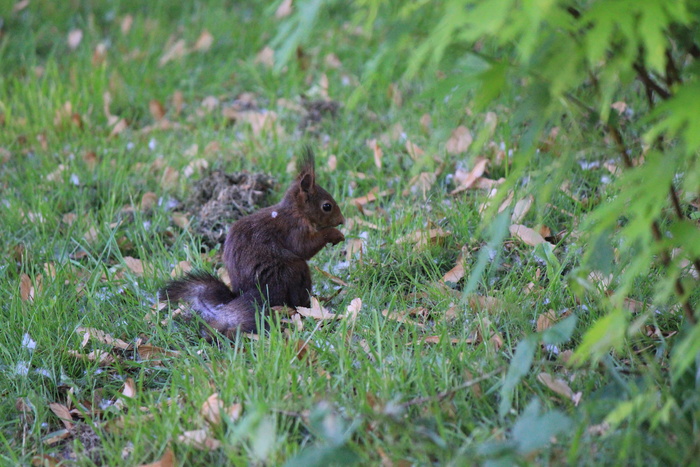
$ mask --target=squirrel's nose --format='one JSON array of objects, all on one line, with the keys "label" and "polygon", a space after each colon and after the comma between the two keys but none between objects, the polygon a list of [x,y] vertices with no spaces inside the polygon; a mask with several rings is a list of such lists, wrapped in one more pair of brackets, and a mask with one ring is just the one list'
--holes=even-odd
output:
[{"label": "squirrel's nose", "polygon": [[340,218],[338,225],[340,225],[345,224],[345,220],[344,216],[341,215]]}]

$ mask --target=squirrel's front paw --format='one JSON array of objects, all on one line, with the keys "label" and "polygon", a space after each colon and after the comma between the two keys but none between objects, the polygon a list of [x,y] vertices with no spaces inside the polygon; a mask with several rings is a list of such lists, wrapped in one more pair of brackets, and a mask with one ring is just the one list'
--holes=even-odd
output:
[{"label": "squirrel's front paw", "polygon": [[338,229],[334,228],[329,228],[324,230],[324,238],[326,242],[335,245],[345,240],[344,235]]}]

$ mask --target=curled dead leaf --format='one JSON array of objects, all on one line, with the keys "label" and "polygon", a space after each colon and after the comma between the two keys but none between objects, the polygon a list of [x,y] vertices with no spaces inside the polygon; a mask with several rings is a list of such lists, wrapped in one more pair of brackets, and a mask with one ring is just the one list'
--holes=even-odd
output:
[{"label": "curled dead leaf", "polygon": [[143,464],[138,467],[173,467],[176,465],[176,461],[174,453],[172,449],[167,448],[164,453],[160,460],[149,464]]},{"label": "curled dead leaf", "polygon": [[554,392],[570,400],[577,406],[580,402],[582,396],[582,392],[574,393],[566,382],[561,379],[553,377],[547,373],[541,373],[537,376],[537,380]]},{"label": "curled dead leaf", "polygon": [[446,149],[449,154],[459,154],[467,151],[473,140],[470,130],[464,126],[459,126],[452,132],[450,137],[446,144]]},{"label": "curled dead leaf", "polygon": [[531,246],[535,246],[546,241],[537,231],[523,225],[517,224],[512,224],[509,228],[510,232],[512,236],[519,239],[526,244]]},{"label": "curled dead leaf", "polygon": [[221,445],[220,441],[210,437],[208,430],[204,429],[188,431],[178,436],[178,441],[183,444],[194,447],[196,449],[209,451],[218,449]]},{"label": "curled dead leaf", "polygon": [[49,407],[54,414],[59,418],[64,425],[67,430],[73,429],[72,416],[69,409],[65,405],[57,403],[50,403]]},{"label": "curled dead leaf", "polygon": [[479,157],[475,160],[473,168],[468,171],[458,168],[454,175],[454,180],[457,185],[455,189],[450,192],[451,196],[471,188],[472,188],[475,183],[485,172],[489,162],[487,158]]}]

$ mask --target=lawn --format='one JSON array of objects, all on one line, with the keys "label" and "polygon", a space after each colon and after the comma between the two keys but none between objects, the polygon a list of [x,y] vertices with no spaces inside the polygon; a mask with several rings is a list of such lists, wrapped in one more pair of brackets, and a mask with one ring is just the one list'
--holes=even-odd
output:
[{"label": "lawn", "polygon": [[[279,71],[270,45],[288,13],[264,2],[4,2],[0,7],[0,216],[0,320],[0,458],[2,465],[360,465],[659,464],[692,462],[698,453],[696,419],[690,415],[663,429],[679,407],[653,404],[669,393],[697,405],[697,396],[669,384],[666,365],[671,341],[685,326],[677,303],[651,304],[660,271],[652,269],[637,280],[624,304],[638,321],[625,346],[608,353],[595,365],[572,365],[570,360],[586,329],[608,311],[602,304],[620,267],[577,277],[587,246],[582,227],[586,213],[617,195],[613,183],[622,167],[610,142],[566,119],[550,129],[517,184],[501,181],[517,169],[515,154],[528,129],[513,112],[518,90],[502,95],[496,107],[473,111],[470,93],[435,93],[431,84],[445,76],[421,76],[407,81],[389,75],[363,87],[364,67],[382,41],[351,21],[343,5],[337,4],[323,17],[323,25]],[[345,216],[345,242],[323,250],[311,260],[315,294],[332,317],[292,315],[271,322],[269,332],[210,343],[200,337],[198,320],[174,307],[158,307],[157,292],[168,280],[191,268],[221,273],[221,236],[238,211],[225,203],[207,216],[198,192],[215,174],[245,172],[262,185],[236,185],[258,208],[278,201],[295,176],[294,163],[306,143],[315,149],[318,183],[334,195]],[[602,264],[616,257],[613,246],[599,246]],[[626,96],[628,106],[641,105],[642,95]]]}]

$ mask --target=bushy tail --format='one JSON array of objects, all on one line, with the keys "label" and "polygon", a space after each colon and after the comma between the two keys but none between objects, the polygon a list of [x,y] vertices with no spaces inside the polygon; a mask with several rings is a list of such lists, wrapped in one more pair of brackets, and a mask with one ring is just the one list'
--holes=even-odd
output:
[{"label": "bushy tail", "polygon": [[251,297],[235,295],[228,286],[215,276],[203,271],[195,271],[187,274],[182,278],[169,282],[159,293],[159,300],[174,303],[180,300],[188,302],[194,311],[199,314],[208,325],[225,335],[230,337],[239,329],[244,332],[256,331],[255,309]]}]

